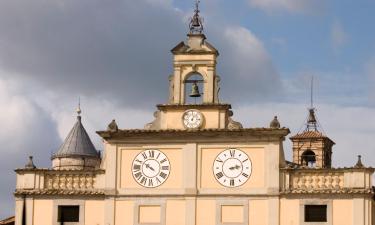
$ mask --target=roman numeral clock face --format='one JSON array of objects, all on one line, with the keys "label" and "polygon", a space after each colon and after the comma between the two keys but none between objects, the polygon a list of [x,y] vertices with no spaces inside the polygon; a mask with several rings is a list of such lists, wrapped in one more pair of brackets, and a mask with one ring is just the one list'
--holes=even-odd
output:
[{"label": "roman numeral clock face", "polygon": [[252,169],[252,165],[250,160],[247,154],[242,151],[238,149],[227,149],[220,153],[216,158],[213,164],[213,169],[214,175],[217,181],[222,185],[226,187],[237,187],[243,185],[249,178],[251,174]]},{"label": "roman numeral clock face", "polygon": [[138,154],[133,161],[132,166],[132,171],[133,177],[137,183],[144,187],[151,188],[157,187],[164,183],[167,179],[169,175],[170,171],[170,163],[168,159],[164,153],[158,150],[151,149],[153,150],[146,150]]}]

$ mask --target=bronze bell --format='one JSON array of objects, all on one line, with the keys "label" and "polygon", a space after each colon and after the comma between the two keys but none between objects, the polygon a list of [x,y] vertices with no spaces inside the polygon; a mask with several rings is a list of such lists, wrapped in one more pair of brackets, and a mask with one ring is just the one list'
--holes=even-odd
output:
[{"label": "bronze bell", "polygon": [[191,22],[192,27],[200,27],[201,26],[199,20],[200,19],[196,16],[194,16],[192,20],[192,24]]},{"label": "bronze bell", "polygon": [[188,96],[193,97],[201,97],[201,95],[199,91],[199,87],[198,87],[197,83],[193,83],[192,86],[191,94]]}]

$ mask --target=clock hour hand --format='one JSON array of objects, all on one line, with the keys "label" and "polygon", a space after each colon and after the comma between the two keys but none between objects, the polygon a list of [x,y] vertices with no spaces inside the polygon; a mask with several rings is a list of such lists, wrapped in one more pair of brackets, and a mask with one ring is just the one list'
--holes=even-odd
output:
[{"label": "clock hour hand", "polygon": [[154,168],[150,166],[151,165],[146,163],[145,165],[146,167],[147,168],[153,171],[155,171],[155,169]]},{"label": "clock hour hand", "polygon": [[229,168],[230,170],[239,169],[242,167],[238,165],[234,165],[236,166],[233,166]]}]

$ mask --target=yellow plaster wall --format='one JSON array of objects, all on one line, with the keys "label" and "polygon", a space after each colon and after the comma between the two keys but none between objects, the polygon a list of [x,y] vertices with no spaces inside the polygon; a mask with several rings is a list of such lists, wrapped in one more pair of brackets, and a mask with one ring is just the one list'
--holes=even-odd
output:
[{"label": "yellow plaster wall", "polygon": [[152,223],[159,224],[161,221],[161,209],[160,205],[140,205],[139,208],[139,215],[138,222],[141,223]]},{"label": "yellow plaster wall", "polygon": [[215,225],[216,211],[216,205],[215,200],[197,200],[197,213],[196,224],[199,225]]},{"label": "yellow plaster wall", "polygon": [[34,200],[34,222],[33,220],[34,225],[51,225],[53,220],[53,201],[51,200]]},{"label": "yellow plaster wall", "polygon": [[[183,173],[182,168],[182,149],[172,149],[165,146],[155,147],[163,152],[168,158],[170,162],[170,173],[168,179],[160,186],[158,188],[164,189],[171,188],[181,188],[182,186]],[[122,149],[121,157],[120,184],[120,188],[138,188],[148,190],[148,189],[143,187],[136,182],[133,177],[131,168],[134,158],[141,152],[146,149],[140,148],[136,149],[135,147],[131,149]]]},{"label": "yellow plaster wall", "polygon": [[104,223],[104,201],[102,200],[88,200],[86,201],[85,202],[85,225],[103,225]]},{"label": "yellow plaster wall", "polygon": [[280,225],[298,225],[299,223],[299,209],[300,211],[299,204],[299,200],[297,199],[281,199],[280,202]]},{"label": "yellow plaster wall", "polygon": [[353,217],[353,200],[339,199],[335,200],[333,200],[333,210],[332,208],[333,214],[333,225],[352,225]]},{"label": "yellow plaster wall", "polygon": [[[249,157],[252,163],[252,172],[250,177],[246,183],[241,186],[241,188],[259,188],[264,187],[265,183],[265,162],[264,149],[262,148],[239,147],[237,148],[245,152]],[[201,188],[213,188],[222,189],[223,187],[216,180],[212,171],[212,168],[214,161],[219,153],[228,148],[230,146],[226,146],[221,148],[215,147],[217,148],[202,147],[200,148],[201,158],[201,175],[200,179],[201,183]]]},{"label": "yellow plaster wall", "polygon": [[115,206],[115,225],[133,225],[134,217],[133,219],[134,213],[134,202],[132,201],[122,201],[118,200],[120,201],[116,201]]},{"label": "yellow plaster wall", "polygon": [[168,202],[167,200],[166,213],[166,225],[184,225],[185,223],[185,209],[186,211],[185,201],[181,200],[169,200]]},{"label": "yellow plaster wall", "polygon": [[221,223],[243,223],[244,217],[244,206],[240,205],[222,205],[221,208]]},{"label": "yellow plaster wall", "polygon": [[249,203],[249,225],[264,225],[268,224],[268,201],[266,200],[250,200]]}]

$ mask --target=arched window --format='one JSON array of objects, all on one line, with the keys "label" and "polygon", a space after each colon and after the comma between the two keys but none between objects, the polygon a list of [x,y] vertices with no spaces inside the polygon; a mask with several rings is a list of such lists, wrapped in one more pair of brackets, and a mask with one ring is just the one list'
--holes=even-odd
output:
[{"label": "arched window", "polygon": [[301,159],[302,165],[307,166],[313,168],[311,167],[315,167],[316,163],[316,156],[314,152],[310,150],[305,150],[307,151],[304,151],[301,157]]},{"label": "arched window", "polygon": [[204,82],[202,74],[194,73],[193,74],[189,75],[187,79],[184,81],[185,89],[185,104],[198,104],[203,102],[203,92]]}]

